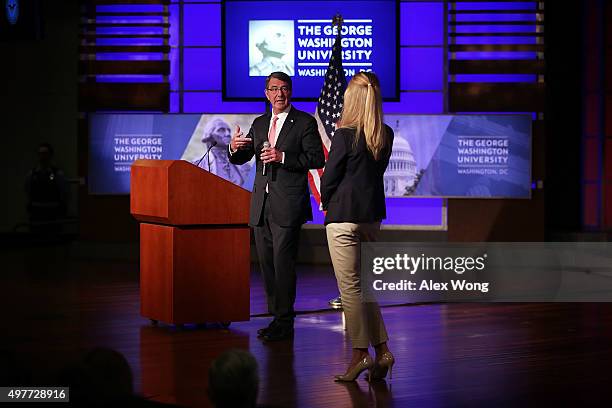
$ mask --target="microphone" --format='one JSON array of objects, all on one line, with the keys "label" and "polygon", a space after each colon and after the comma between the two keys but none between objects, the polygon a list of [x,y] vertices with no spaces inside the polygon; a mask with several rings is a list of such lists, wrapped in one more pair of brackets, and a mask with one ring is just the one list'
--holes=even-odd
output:
[{"label": "microphone", "polygon": [[[212,148],[216,146],[217,144],[217,142],[216,141],[212,141],[204,155],[196,162],[194,164],[199,167],[199,165],[203,159],[207,157],[209,154]],[[210,160],[207,160],[208,164],[208,170],[210,173]]]},{"label": "microphone", "polygon": [[[263,149],[267,149],[271,147],[269,141],[265,141],[262,146]],[[264,177],[266,174],[266,170],[267,164],[263,163],[262,174]]]}]

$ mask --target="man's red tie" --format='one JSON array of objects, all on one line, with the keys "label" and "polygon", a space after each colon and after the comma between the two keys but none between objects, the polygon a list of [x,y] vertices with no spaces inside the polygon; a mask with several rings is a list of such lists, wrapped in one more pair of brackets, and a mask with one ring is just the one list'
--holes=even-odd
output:
[{"label": "man's red tie", "polygon": [[278,115],[274,115],[272,119],[272,125],[269,132],[268,139],[269,142],[271,147],[275,147],[276,131],[276,123],[278,119]]}]

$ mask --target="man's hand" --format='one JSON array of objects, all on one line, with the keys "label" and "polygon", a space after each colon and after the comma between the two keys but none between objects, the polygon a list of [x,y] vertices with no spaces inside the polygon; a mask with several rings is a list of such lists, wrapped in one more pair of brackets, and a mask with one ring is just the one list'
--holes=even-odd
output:
[{"label": "man's hand", "polygon": [[264,164],[270,163],[273,162],[282,162],[283,155],[281,151],[276,150],[273,146],[269,148],[263,148],[260,157]]},{"label": "man's hand", "polygon": [[230,144],[231,151],[234,152],[241,149],[247,148],[252,142],[252,138],[246,138],[240,128],[237,124],[232,136]]}]

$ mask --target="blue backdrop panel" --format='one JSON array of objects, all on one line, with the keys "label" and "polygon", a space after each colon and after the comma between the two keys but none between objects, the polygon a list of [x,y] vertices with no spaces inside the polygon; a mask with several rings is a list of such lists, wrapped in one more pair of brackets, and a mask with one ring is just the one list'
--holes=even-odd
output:
[{"label": "blue backdrop panel", "polygon": [[[531,145],[531,117],[524,115],[386,115],[385,120],[395,131],[393,151],[385,177],[385,192],[388,197],[430,196],[445,197],[499,197],[528,198],[530,193]],[[246,133],[257,114],[225,114],[169,114],[103,114],[93,115],[90,122],[90,192],[98,194],[129,194],[129,173],[131,163],[137,159],[180,159],[195,162],[211,147],[209,157],[199,166],[250,190],[254,170],[248,166],[236,168],[227,164],[227,146],[232,131],[238,124]],[[213,140],[217,141],[216,146],[210,147]]]}]

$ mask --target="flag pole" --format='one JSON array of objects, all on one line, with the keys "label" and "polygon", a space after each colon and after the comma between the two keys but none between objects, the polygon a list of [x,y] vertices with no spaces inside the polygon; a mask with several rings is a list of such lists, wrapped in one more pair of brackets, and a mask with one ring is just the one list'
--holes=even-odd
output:
[{"label": "flag pole", "polygon": [[338,26],[338,33],[340,33],[341,27],[344,21],[342,15],[339,13],[337,13],[334,17],[332,21],[332,26]]}]

